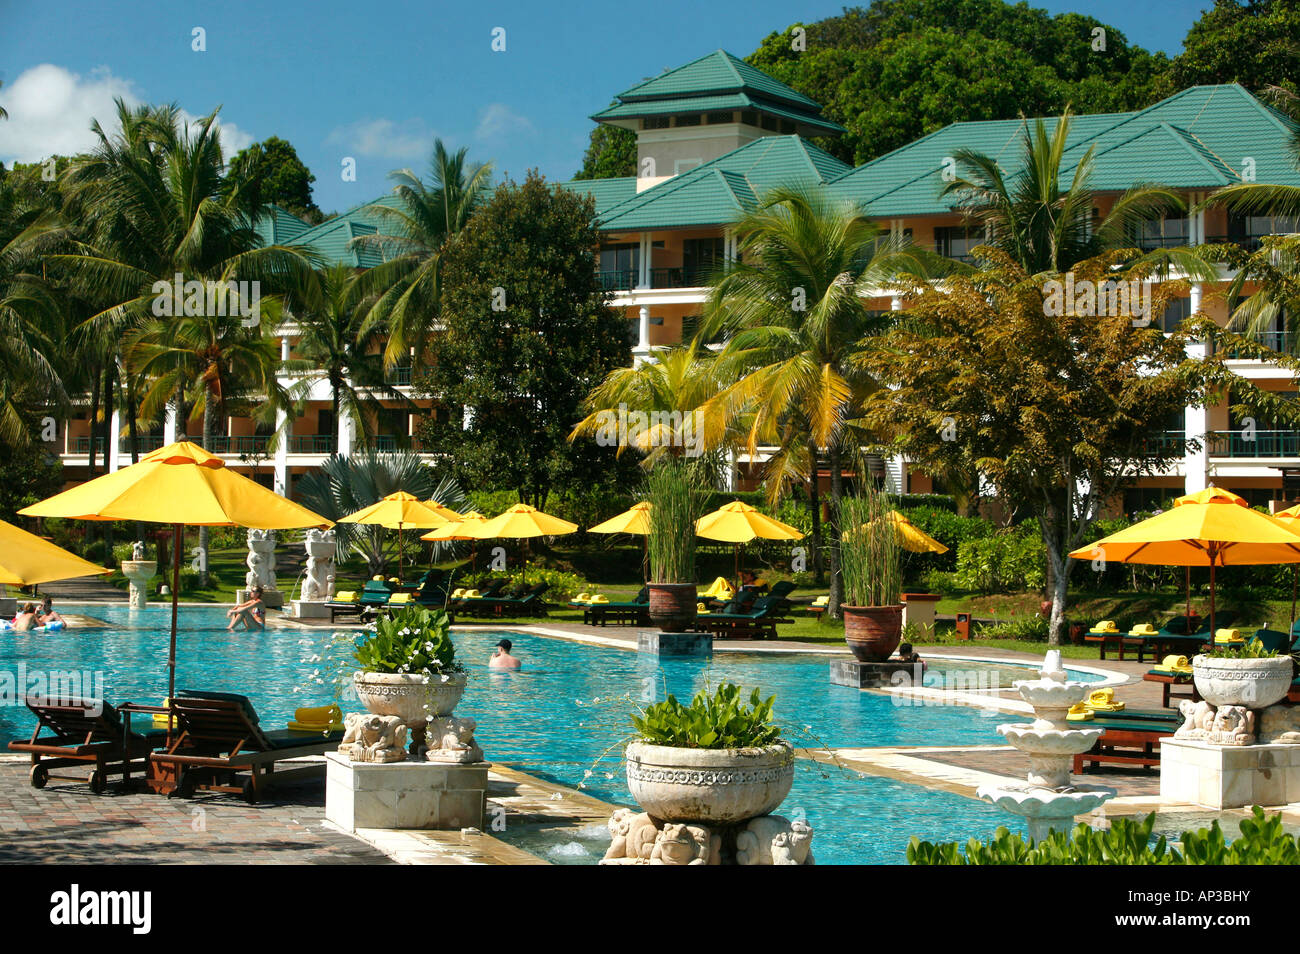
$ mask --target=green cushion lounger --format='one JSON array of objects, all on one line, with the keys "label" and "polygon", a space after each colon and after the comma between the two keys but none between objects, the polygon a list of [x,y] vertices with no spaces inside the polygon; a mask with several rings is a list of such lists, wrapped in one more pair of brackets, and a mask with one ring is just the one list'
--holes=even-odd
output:
[{"label": "green cushion lounger", "polygon": [[579,604],[583,609],[583,624],[605,626],[609,621],[648,625],[649,587],[644,585],[632,601],[618,601],[599,604]]}]

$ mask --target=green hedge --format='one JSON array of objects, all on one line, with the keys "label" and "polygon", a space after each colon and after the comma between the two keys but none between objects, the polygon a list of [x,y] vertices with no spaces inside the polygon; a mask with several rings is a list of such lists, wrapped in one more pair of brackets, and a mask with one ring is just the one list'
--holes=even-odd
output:
[{"label": "green hedge", "polygon": [[1229,843],[1216,819],[1210,828],[1184,832],[1177,847],[1169,845],[1163,835],[1153,841],[1154,813],[1139,821],[1117,817],[1108,830],[1096,831],[1081,823],[1071,833],[1055,832],[1036,844],[1001,827],[987,844],[971,838],[963,847],[957,843],[933,844],[913,837],[907,849],[907,863],[915,865],[1293,865],[1300,863],[1300,843],[1283,829],[1280,814],[1266,817],[1260,806],[1253,807],[1252,816],[1239,822],[1240,836]]},{"label": "green hedge", "polygon": [[959,548],[954,579],[957,585],[966,590],[987,593],[1002,593],[1039,590],[1045,585],[1044,558],[1043,545],[1035,524],[1027,522],[1015,528],[1001,531],[990,537],[965,541]]}]

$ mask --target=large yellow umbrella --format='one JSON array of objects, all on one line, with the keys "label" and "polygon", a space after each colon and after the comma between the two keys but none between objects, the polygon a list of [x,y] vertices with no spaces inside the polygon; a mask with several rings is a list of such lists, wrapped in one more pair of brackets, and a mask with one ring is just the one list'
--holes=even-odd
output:
[{"label": "large yellow umbrella", "polygon": [[[455,541],[476,541],[482,538],[478,531],[488,520],[484,515],[475,511],[471,511],[463,515],[458,515],[458,519],[421,536],[421,540],[438,542]],[[476,571],[477,548],[471,546],[472,572]]]},{"label": "large yellow umbrella", "polygon": [[529,505],[520,503],[513,506],[501,514],[487,521],[474,531],[481,534],[483,539],[500,538],[520,538],[525,539],[537,537],[569,534],[577,531],[578,525],[544,513]]},{"label": "large yellow umbrella", "polygon": [[734,501],[696,520],[696,535],[706,538],[735,544],[736,572],[739,576],[739,546],[756,538],[797,540],[803,538],[803,533],[797,529],[765,515],[752,506],[739,501]]},{"label": "large yellow umbrella", "polygon": [[85,576],[111,573],[111,569],[96,565],[42,538],[0,519],[0,585],[30,585]]},{"label": "large yellow umbrella", "polygon": [[[904,515],[897,511],[889,511],[889,519],[895,525],[898,545],[904,549],[916,553],[929,552],[940,554],[947,552],[949,548],[912,524]],[[845,531],[842,535],[842,539],[848,540],[849,531]],[[868,524],[864,524],[860,529],[865,529]]]},{"label": "large yellow umbrella", "polygon": [[[399,541],[399,580],[402,575],[402,537],[405,528],[435,528],[449,524],[451,520],[432,505],[404,491],[397,491],[362,509],[339,519],[339,523],[353,523],[380,526],[398,531]],[[439,505],[439,509],[454,514],[454,511],[449,511]]]},{"label": "large yellow umbrella", "polygon": [[1215,608],[1215,566],[1300,563],[1300,538],[1279,521],[1220,496],[1212,496],[1204,505],[1180,505],[1070,553],[1071,558],[1089,560],[1101,557],[1108,561],[1159,565],[1206,566],[1210,568],[1211,602],[1210,623],[1213,631]]},{"label": "large yellow umbrella", "polygon": [[[1300,535],[1300,504],[1273,514],[1274,519],[1278,521],[1287,528]],[[1296,622],[1297,594],[1297,579],[1300,574],[1300,568],[1293,564],[1293,590],[1291,621],[1293,632]]]},{"label": "large yellow umbrella", "polygon": [[650,513],[653,505],[648,501],[642,501],[620,514],[589,528],[587,532],[605,534],[624,533],[646,537],[643,561],[643,569],[648,569],[648,537],[650,529]]},{"label": "large yellow umbrella", "polygon": [[1174,499],[1174,506],[1181,506],[1189,504],[1224,503],[1229,503],[1248,508],[1249,504],[1244,498],[1228,490],[1211,485],[1195,493],[1180,496]]},{"label": "large yellow umbrella", "polygon": [[457,521],[462,519],[463,515],[433,499],[423,501],[425,506],[442,516],[450,521]]},{"label": "large yellow umbrella", "polygon": [[92,520],[119,520],[161,523],[173,525],[173,569],[168,698],[175,698],[176,640],[182,529],[183,525],[211,526],[241,526],[268,530],[330,526],[333,522],[227,468],[224,461],[190,442],[181,440],[146,455],[137,463],[79,485],[20,511],[21,515]]}]

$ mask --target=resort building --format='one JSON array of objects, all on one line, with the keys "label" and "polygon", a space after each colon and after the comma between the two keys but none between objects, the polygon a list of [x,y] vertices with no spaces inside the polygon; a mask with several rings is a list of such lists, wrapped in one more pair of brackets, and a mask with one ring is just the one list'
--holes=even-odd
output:
[{"label": "resort building", "polygon": [[[983,239],[940,194],[958,149],[973,149],[996,157],[1012,173],[1019,159],[1025,122],[1017,120],[954,123],[854,169],[811,141],[843,132],[813,101],[722,50],[629,88],[593,119],[637,133],[637,176],[567,182],[564,187],[593,196],[602,237],[598,269],[613,306],[626,313],[633,361],[653,360],[655,351],[678,342],[706,299],[705,276],[737,253],[729,224],[779,184],[824,189],[832,196],[856,203],[887,232],[958,260]],[[1141,111],[1075,117],[1062,175],[1092,149],[1100,217],[1123,191],[1152,182],[1178,191],[1192,206],[1220,187],[1248,181],[1300,186],[1300,175],[1289,147],[1295,124],[1236,84],[1188,88]],[[1215,483],[1260,504],[1300,496],[1300,433],[1260,422],[1244,431],[1223,403],[1207,408],[1188,408],[1162,438],[1188,451],[1165,475],[1142,478],[1121,503],[1127,512]],[[247,419],[229,419],[216,448],[230,463],[291,494],[295,475],[317,467],[331,452],[347,453],[358,442],[350,420],[333,420],[328,383],[314,380],[306,411],[291,424],[292,438],[268,455],[268,438]],[[366,269],[380,262],[380,253],[353,240],[384,230],[371,202],[313,227],[278,209],[262,226],[266,241],[310,244],[327,260]],[[1133,240],[1147,249],[1230,241],[1252,248],[1266,235],[1299,231],[1296,221],[1233,216],[1213,207],[1185,216],[1150,221]],[[1197,311],[1225,325],[1230,315],[1223,293],[1231,276],[1224,270],[1218,283],[1199,283],[1157,319],[1168,329]],[[390,400],[372,427],[379,448],[412,447],[415,415],[433,412],[426,401],[415,410]],[[90,423],[84,418],[67,422],[60,432],[63,460],[73,481],[86,473]],[[1291,392],[1291,374],[1267,362],[1240,359],[1233,368],[1266,389]],[[899,458],[886,463],[887,483],[898,492],[942,490]],[[904,307],[898,295],[881,288],[868,305],[883,312]],[[738,461],[738,487],[751,486],[762,461]],[[405,365],[392,373],[391,385],[408,395],[414,369]],[[283,356],[293,356],[295,329],[291,321],[278,329]],[[1281,321],[1266,343],[1282,351],[1292,345]],[[129,463],[122,445],[107,447],[109,468]],[[177,428],[171,421],[152,441],[170,441]]]}]

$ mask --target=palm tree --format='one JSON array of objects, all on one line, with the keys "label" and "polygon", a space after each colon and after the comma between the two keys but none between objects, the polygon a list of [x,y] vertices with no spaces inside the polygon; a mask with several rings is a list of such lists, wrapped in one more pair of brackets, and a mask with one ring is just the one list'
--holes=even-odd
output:
[{"label": "palm tree", "polygon": [[[1095,169],[1095,146],[1090,146],[1079,159],[1068,183],[1062,171],[1072,119],[1068,108],[1049,135],[1042,118],[1024,126],[1020,168],[1008,178],[995,158],[971,149],[956,150],[954,157],[963,173],[945,186],[940,196],[950,198],[974,221],[984,226],[988,236],[985,244],[1004,253],[1031,275],[1065,272],[1075,264],[1110,250],[1133,247],[1138,228],[1153,218],[1186,207],[1178,193],[1157,186],[1138,186],[1118,197],[1105,217],[1094,222],[1096,195],[1089,185]],[[1134,257],[1132,262],[1166,274],[1175,269],[1187,274],[1213,278],[1202,260],[1188,248],[1156,249]]]},{"label": "palm tree", "polygon": [[382,406],[380,397],[411,404],[408,398],[386,380],[379,346],[381,335],[379,328],[364,329],[364,313],[356,277],[347,265],[336,265],[319,271],[299,305],[293,307],[292,316],[299,331],[296,348],[299,357],[284,364],[283,371],[300,377],[300,382],[291,392],[298,398],[316,381],[326,381],[330,387],[332,420],[338,422],[341,413],[348,415],[356,424],[356,432],[363,447],[368,444],[367,419],[374,416]]},{"label": "palm tree", "polygon": [[[238,327],[239,317],[193,314],[161,321],[155,306],[179,281],[217,289],[235,280],[258,283],[263,313],[275,313],[276,294],[301,285],[312,269],[308,251],[290,246],[263,246],[254,226],[260,211],[250,199],[258,184],[240,181],[227,188],[223,154],[215,128],[217,110],[188,127],[176,106],[129,106],[117,100],[120,132],[110,137],[96,120],[92,127],[99,143],[92,153],[74,163],[65,174],[69,195],[83,202],[89,239],[78,251],[50,258],[66,271],[76,292],[99,306],[80,330],[107,350],[118,341],[133,357],[124,363],[132,374],[158,375],[173,390],[162,395],[157,380],[132,380],[131,389],[146,392],[141,404],[155,414],[173,397],[182,408],[190,401],[204,412],[203,440],[206,447],[212,435],[213,411],[225,407],[230,395],[265,386],[268,412],[285,397],[274,385],[272,346],[262,338],[260,315],[256,330]],[[105,395],[111,395],[117,361],[105,353]],[[219,311],[228,311],[233,297],[222,293]],[[206,554],[207,530],[200,533],[200,545]],[[231,377],[247,371],[252,375],[246,382]],[[136,414],[127,414],[134,437]]]},{"label": "palm tree", "polygon": [[388,227],[387,231],[354,239],[358,245],[374,247],[390,258],[361,277],[361,290],[376,295],[367,312],[363,332],[383,328],[389,336],[383,359],[390,368],[413,356],[418,361],[424,357],[430,335],[436,326],[439,309],[441,261],[446,245],[460,232],[486,197],[490,185],[491,163],[466,165],[467,148],[449,154],[441,140],[435,141],[429,183],[407,168],[395,172],[389,177],[396,182],[393,191],[401,206],[394,208],[382,205],[371,206]]},{"label": "palm tree", "polygon": [[[404,491],[424,500],[432,499],[458,512],[463,512],[467,505],[467,498],[457,483],[447,476],[437,481],[432,470],[414,452],[379,453],[372,449],[357,452],[350,456],[330,456],[319,469],[301,477],[296,486],[297,496],[305,506],[334,521],[398,491]],[[335,523],[337,557],[342,562],[354,551],[364,558],[371,574],[382,574],[396,552],[395,541],[387,537],[382,526],[345,523]],[[440,545],[434,548],[436,560]]]},{"label": "palm tree", "polygon": [[792,479],[807,480],[812,511],[814,557],[819,558],[822,534],[818,472],[821,459],[829,463],[832,523],[830,546],[831,597],[828,612],[837,616],[841,596],[837,517],[843,493],[842,466],[873,439],[857,424],[863,399],[878,385],[855,355],[891,322],[867,309],[865,296],[877,293],[899,274],[932,275],[937,265],[929,253],[883,238],[881,231],[855,204],[836,202],[817,190],[777,189],[757,208],[734,223],[742,257],[714,282],[705,308],[702,335],[721,335],[726,343],[718,359],[720,377],[733,382],[707,403],[708,412],[733,420],[744,414],[748,421],[745,437],[751,456],[761,444],[778,446],[767,467],[767,490],[772,500],[778,499]]}]

